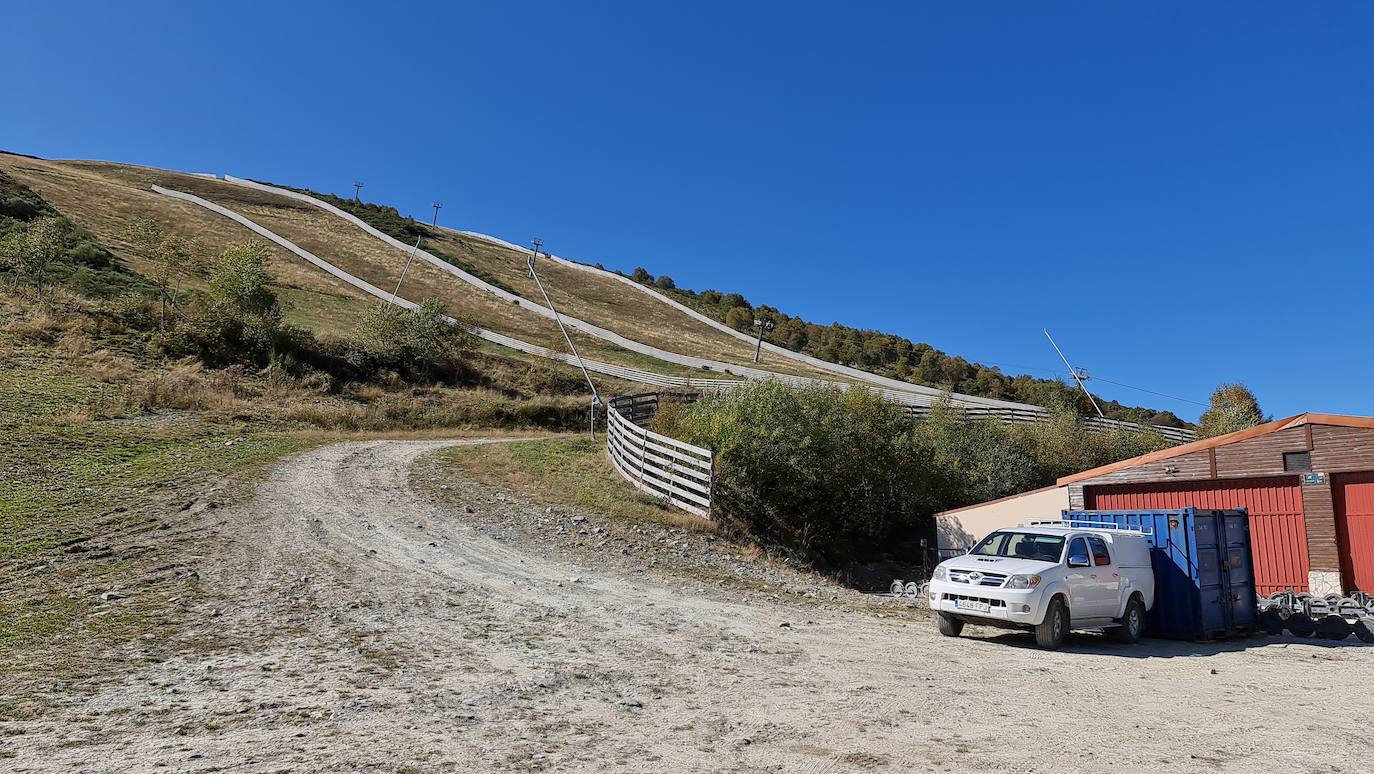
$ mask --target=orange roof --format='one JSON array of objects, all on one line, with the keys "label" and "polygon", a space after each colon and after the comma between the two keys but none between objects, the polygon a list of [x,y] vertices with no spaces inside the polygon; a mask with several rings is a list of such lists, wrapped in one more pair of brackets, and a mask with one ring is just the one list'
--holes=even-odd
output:
[{"label": "orange roof", "polygon": [[1305,425],[1325,425],[1374,429],[1374,417],[1366,417],[1326,414],[1306,413],[1262,424],[1255,427],[1178,446],[1143,455],[1085,471],[1058,479],[1057,485],[1062,486],[1129,468],[1160,461],[1240,442],[1275,432]]}]

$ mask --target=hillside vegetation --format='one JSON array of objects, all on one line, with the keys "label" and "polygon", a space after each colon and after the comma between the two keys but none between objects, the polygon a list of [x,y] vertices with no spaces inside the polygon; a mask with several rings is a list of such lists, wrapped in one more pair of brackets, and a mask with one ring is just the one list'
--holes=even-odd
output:
[{"label": "hillside vegetation", "polygon": [[[752,304],[740,294],[709,290],[699,292],[681,288],[667,275],[656,277],[641,266],[626,276],[741,332],[755,333],[754,319],[766,319],[774,324],[764,340],[796,352],[915,384],[965,394],[1055,408],[1067,408],[1085,416],[1093,411],[1082,392],[1060,380],[1005,374],[996,367],[982,365],[900,336],[838,324],[821,325],[788,315],[772,306]],[[752,361],[752,348],[739,339],[717,331],[645,295],[628,291],[615,281],[547,262],[543,265],[560,310],[662,349],[746,364]],[[422,236],[427,250],[492,284],[528,298],[539,299],[538,291],[523,271],[524,256],[501,245],[440,229],[401,215],[394,207],[293,188],[331,203],[397,239],[409,242]],[[1109,418],[1170,427],[1189,426],[1172,412],[1122,404],[1098,397],[1098,403]],[[761,367],[842,381],[847,379],[764,352]]]},{"label": "hillside vegetation", "polygon": [[1089,432],[1071,411],[1057,410],[1049,422],[1014,425],[991,420],[969,421],[949,406],[938,406],[929,418],[914,418],[870,391],[823,388],[797,390],[761,380],[727,393],[663,411],[654,420],[656,430],[714,451],[712,513],[727,534],[739,535],[791,558],[832,570],[882,555],[921,556],[915,540],[934,537],[933,512],[1046,486],[1062,475],[1166,447],[1167,443],[1159,433],[1123,431]]},{"label": "hillside vegetation", "polygon": [[[709,290],[699,292],[681,288],[667,275],[656,277],[640,266],[627,277],[672,297],[741,332],[756,332],[755,319],[771,321],[773,328],[765,333],[765,341],[830,362],[846,365],[920,385],[966,394],[1056,408],[1067,407],[1082,415],[1094,415],[1090,402],[1077,388],[1059,380],[1038,378],[1023,374],[1010,377],[997,368],[973,362],[901,336],[834,323],[822,326],[787,314],[772,306],[752,304],[740,294]],[[1097,397],[1097,402],[1109,418],[1153,425],[1184,427],[1189,425],[1171,412],[1127,405]]]},{"label": "hillside vegetation", "polygon": [[[0,154],[0,167],[62,208],[113,248],[121,247],[120,223],[139,213],[151,215],[177,233],[219,249],[246,237],[244,228],[185,202],[170,201],[147,190],[153,184],[191,193],[234,210],[380,288],[393,287],[408,256],[340,218],[314,206],[281,195],[193,175],[100,162],[54,162]],[[835,324],[823,326],[792,317],[772,307],[752,304],[740,294],[679,289],[671,279],[638,269],[629,276],[737,330],[748,331],[758,316],[776,323],[766,337],[778,346],[923,386],[1086,413],[1090,410],[1083,395],[1058,380],[1009,375],[902,337]],[[540,269],[560,311],[649,345],[675,353],[752,366],[752,346],[610,277],[546,260]],[[497,287],[542,304],[542,298],[525,268],[525,254],[495,242],[429,226],[401,214],[393,207],[295,188],[331,203],[408,245],[421,238],[426,251]],[[555,349],[559,338],[550,320],[458,280],[421,260],[413,263],[400,294],[412,300],[432,298],[479,326]],[[268,269],[289,305],[288,322],[318,327],[359,322],[367,303],[362,293],[274,246],[267,248]],[[703,370],[670,364],[575,331],[574,340],[583,355],[608,362],[678,376],[711,375]],[[1109,417],[1150,424],[1187,426],[1170,412],[1100,401]],[[844,382],[851,379],[765,351],[759,367],[783,373]]]}]

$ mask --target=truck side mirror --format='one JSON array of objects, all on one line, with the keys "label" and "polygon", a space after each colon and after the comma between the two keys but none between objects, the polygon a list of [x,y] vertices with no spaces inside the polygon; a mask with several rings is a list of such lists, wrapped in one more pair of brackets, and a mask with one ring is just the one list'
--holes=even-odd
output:
[{"label": "truck side mirror", "polygon": [[1091,566],[1089,557],[1085,554],[1071,554],[1068,559],[1068,567],[1071,568],[1087,567]]}]

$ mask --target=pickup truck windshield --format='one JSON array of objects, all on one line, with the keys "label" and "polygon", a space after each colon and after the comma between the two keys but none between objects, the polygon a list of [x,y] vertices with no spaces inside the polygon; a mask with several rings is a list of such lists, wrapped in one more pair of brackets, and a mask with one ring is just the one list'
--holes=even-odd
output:
[{"label": "pickup truck windshield", "polygon": [[974,547],[970,553],[974,555],[1012,557],[1056,563],[1060,560],[1065,538],[1059,536],[1017,532],[999,531],[990,534]]}]

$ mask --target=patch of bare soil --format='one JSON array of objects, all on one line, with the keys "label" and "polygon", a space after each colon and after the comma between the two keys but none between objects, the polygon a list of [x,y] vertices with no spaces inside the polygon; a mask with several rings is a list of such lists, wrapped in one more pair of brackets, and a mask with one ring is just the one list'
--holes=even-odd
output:
[{"label": "patch of bare soil", "polygon": [[894,605],[880,606],[808,576],[738,558],[704,536],[600,523],[594,514],[556,512],[446,475],[414,461],[452,441],[368,441],[323,447],[284,462],[250,503],[219,512],[221,548],[199,565],[201,595],[186,605],[184,630],[174,640],[125,653],[128,669],[65,689],[53,710],[37,718],[0,722],[0,766],[15,771],[397,771],[834,772],[867,771],[1071,772],[1362,771],[1372,749],[1374,649],[1272,639],[1205,645],[1149,641],[1133,648],[1082,635],[1061,652],[1039,652],[1026,635],[973,630],[963,639],[940,639],[929,619]]}]

